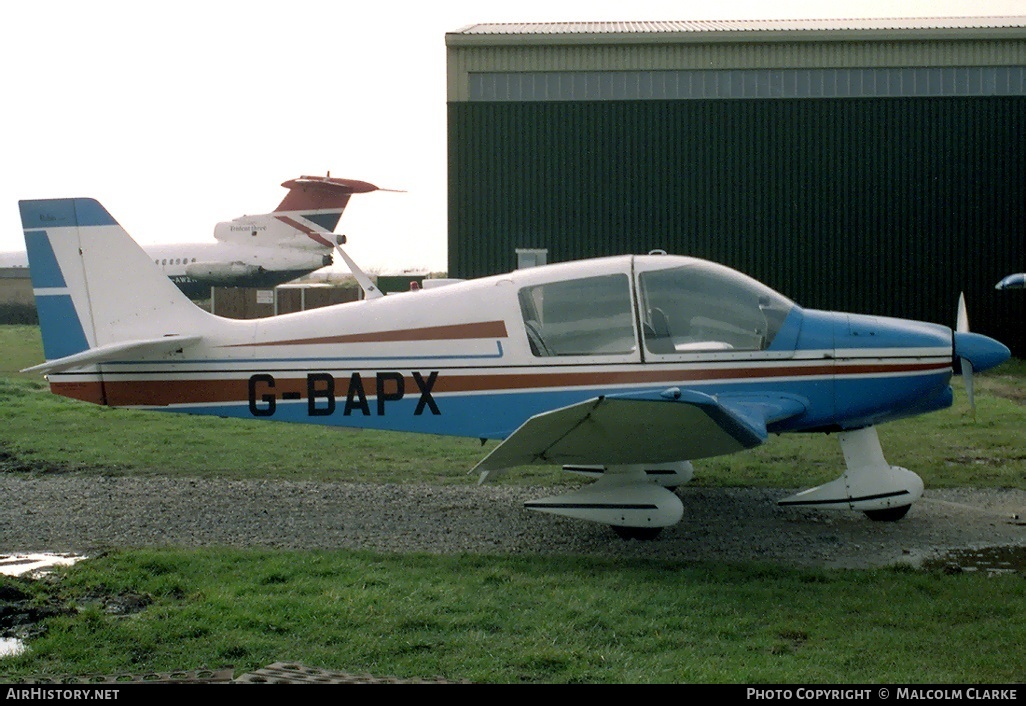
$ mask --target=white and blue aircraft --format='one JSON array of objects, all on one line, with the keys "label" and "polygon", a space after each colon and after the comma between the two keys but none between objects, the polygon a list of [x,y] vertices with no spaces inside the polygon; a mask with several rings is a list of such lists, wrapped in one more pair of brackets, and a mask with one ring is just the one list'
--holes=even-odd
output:
[{"label": "white and blue aircraft", "polygon": [[840,440],[847,468],[836,480],[781,500],[782,505],[852,509],[877,520],[899,520],[924,491],[919,475],[884,460],[875,425],[951,406],[951,377],[957,364],[967,377],[1007,360],[1009,349],[989,337],[930,323],[806,309],[733,269],[699,259],[662,254],[628,255],[548,265],[384,297],[356,270],[368,293],[362,301],[258,320],[225,320],[197,308],[173,285],[96,200],[78,198],[19,202],[47,362],[29,369],[47,374],[53,393],[104,405],[195,414],[464,436],[501,441],[476,467],[483,483],[509,468],[533,463],[556,464],[598,479],[575,493],[528,502],[527,508],[607,524],[624,537],[649,538],[680,520],[684,506],[671,489],[692,478],[692,461],[759,446],[771,433],[834,432]]}]

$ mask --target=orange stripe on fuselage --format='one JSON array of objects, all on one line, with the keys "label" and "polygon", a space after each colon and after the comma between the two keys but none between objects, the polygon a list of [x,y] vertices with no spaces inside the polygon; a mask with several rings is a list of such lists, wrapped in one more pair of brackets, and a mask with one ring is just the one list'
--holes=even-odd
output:
[{"label": "orange stripe on fuselage", "polygon": [[50,390],[54,394],[94,404],[101,405],[108,404],[104,397],[103,385],[100,381],[90,382],[55,382],[51,377],[50,384]]},{"label": "orange stripe on fuselage", "polygon": [[[900,373],[913,374],[939,372],[950,368],[950,361],[932,363],[852,364],[839,368],[829,365],[683,369],[645,370],[633,366],[620,370],[593,372],[562,371],[521,373],[447,374],[442,367],[432,389],[432,393],[496,393],[544,389],[602,387],[700,382],[735,381],[774,378],[801,378],[823,376],[845,377],[872,374],[884,375]],[[116,406],[159,406],[243,402],[249,399],[249,375],[240,379],[217,380],[170,377],[162,380],[118,380],[108,376],[104,382],[58,382],[51,375],[51,390],[56,394],[95,403]],[[375,376],[374,370],[363,369],[356,371],[331,372],[335,380],[335,398],[348,395],[351,374],[359,371],[367,396],[374,397],[374,385],[367,382]],[[307,377],[275,377],[275,394],[297,393],[305,400],[307,393]],[[403,376],[407,391],[417,389],[413,376]],[[310,373],[330,372],[331,368],[309,369]],[[431,371],[426,367],[420,374],[425,378]],[[259,374],[264,371],[250,370],[248,374]]]}]

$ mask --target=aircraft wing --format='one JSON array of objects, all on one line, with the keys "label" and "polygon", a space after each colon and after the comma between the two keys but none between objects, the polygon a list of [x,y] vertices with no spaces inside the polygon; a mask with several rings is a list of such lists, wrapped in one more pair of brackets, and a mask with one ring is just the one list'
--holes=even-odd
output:
[{"label": "aircraft wing", "polygon": [[190,336],[168,335],[161,338],[133,340],[100,346],[24,369],[20,372],[36,372],[49,373],[87,366],[124,358],[130,354],[136,357],[146,355],[169,353],[183,348],[200,340],[201,336]]},{"label": "aircraft wing", "polygon": [[697,392],[672,388],[663,392],[599,397],[531,417],[474,468],[481,472],[480,483],[507,468],[535,463],[603,465],[676,462],[732,453],[760,445],[767,437],[767,424],[801,414],[806,410],[806,401],[793,396],[768,394],[724,395],[716,398]]}]

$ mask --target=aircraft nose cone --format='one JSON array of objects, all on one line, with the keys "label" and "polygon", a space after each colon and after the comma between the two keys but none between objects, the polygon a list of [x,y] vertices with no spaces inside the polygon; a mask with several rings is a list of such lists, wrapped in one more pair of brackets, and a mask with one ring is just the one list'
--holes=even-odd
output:
[{"label": "aircraft nose cone", "polygon": [[1006,346],[991,338],[983,335],[969,332],[954,332],[954,358],[966,358],[972,363],[974,373],[992,368],[1008,360],[1010,356],[1010,351]]}]

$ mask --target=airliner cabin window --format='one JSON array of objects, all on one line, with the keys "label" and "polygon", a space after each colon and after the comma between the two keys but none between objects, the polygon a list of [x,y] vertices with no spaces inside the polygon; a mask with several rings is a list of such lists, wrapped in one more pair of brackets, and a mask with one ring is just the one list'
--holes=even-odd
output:
[{"label": "airliner cabin window", "polygon": [[768,349],[793,305],[790,300],[755,280],[733,270],[711,263],[696,263],[683,267],[642,273],[639,277],[639,297],[645,346],[650,353],[663,354],[730,350],[756,351]]},{"label": "airliner cabin window", "polygon": [[637,348],[632,316],[629,282],[625,274],[610,275],[550,283],[522,289],[518,295],[532,352],[536,356],[622,355],[631,353]]}]

